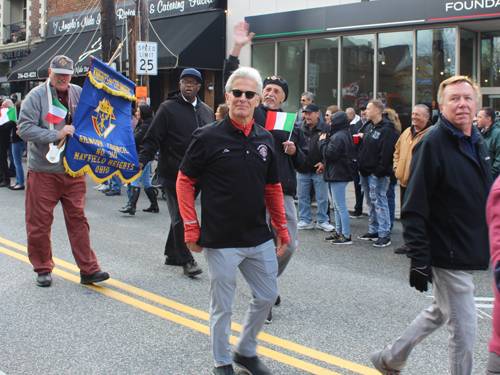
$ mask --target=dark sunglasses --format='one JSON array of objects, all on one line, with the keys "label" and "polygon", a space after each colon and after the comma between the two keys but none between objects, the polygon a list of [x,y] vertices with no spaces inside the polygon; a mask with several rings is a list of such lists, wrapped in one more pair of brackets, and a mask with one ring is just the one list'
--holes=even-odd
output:
[{"label": "dark sunglasses", "polygon": [[244,94],[247,99],[252,99],[257,93],[253,91],[244,91],[236,89],[232,89],[234,90],[231,90],[232,94],[237,98],[241,97],[243,93]]}]

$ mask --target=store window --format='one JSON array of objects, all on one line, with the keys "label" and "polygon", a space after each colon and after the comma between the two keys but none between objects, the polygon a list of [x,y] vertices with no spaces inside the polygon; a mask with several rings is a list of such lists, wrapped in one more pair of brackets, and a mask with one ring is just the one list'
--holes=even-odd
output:
[{"label": "store window", "polygon": [[26,20],[27,0],[12,0],[2,2],[3,24],[2,35],[4,35],[3,42],[5,44],[26,40]]},{"label": "store window", "polygon": [[305,40],[299,40],[295,41],[278,42],[278,74],[286,80],[289,88],[289,95],[285,103],[282,104],[282,107],[285,112],[298,112],[300,105],[300,96],[304,91],[305,71],[304,67],[305,63]]},{"label": "store window", "polygon": [[309,49],[308,82],[307,91],[312,92],[315,96],[315,104],[319,106],[320,110],[325,113],[328,106],[338,103],[338,52],[339,37],[333,37],[335,38],[314,39],[309,40]]},{"label": "store window", "polygon": [[373,97],[374,57],[374,34],[362,35],[342,37],[342,79],[341,108],[345,109],[352,106],[357,112],[361,104],[365,103]]},{"label": "store window", "polygon": [[267,77],[275,74],[275,43],[266,43],[264,44],[254,44],[252,47],[252,66],[259,71],[263,80]]},{"label": "store window", "polygon": [[456,32],[455,28],[443,28],[441,29],[417,30],[417,53],[416,100],[416,104],[426,104],[434,111],[438,111],[437,98],[437,93],[441,82],[446,79],[456,74],[455,58],[456,48]]},{"label": "store window", "polygon": [[414,54],[413,31],[406,31],[404,32],[384,33],[378,34],[378,99],[382,101],[386,106],[395,110],[398,114],[404,130],[411,125],[412,99],[413,54]]},{"label": "store window", "polygon": [[500,87],[500,31],[498,32],[487,32],[481,33],[481,87]]},{"label": "store window", "polygon": [[475,81],[477,81],[477,33],[468,30],[460,29],[460,74],[471,78]]}]

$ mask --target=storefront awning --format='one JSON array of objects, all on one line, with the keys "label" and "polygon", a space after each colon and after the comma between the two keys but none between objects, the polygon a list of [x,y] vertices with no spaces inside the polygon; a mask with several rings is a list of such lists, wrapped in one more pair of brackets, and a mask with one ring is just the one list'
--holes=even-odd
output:
[{"label": "storefront awning", "polygon": [[67,35],[60,37],[55,37],[49,38],[42,43],[29,55],[7,73],[7,81],[16,81],[46,79],[48,76],[48,70],[50,63],[54,56],[59,55],[65,55],[69,57],[74,61],[75,75],[84,75],[88,71],[88,67],[90,63],[90,55],[100,55],[101,45],[101,36],[99,31],[95,32],[89,32],[75,33],[71,35]]},{"label": "storefront awning", "polygon": [[[222,70],[225,57],[225,16],[223,10],[215,10],[216,11],[203,12],[190,15],[171,17],[162,19],[152,20],[153,29],[149,27],[149,37],[150,41],[158,43],[158,68],[188,67],[201,69]],[[178,55],[178,61],[176,66],[176,58],[173,54]],[[171,53],[164,47],[166,46],[173,53]],[[161,41],[157,38],[160,37]]]},{"label": "storefront awning", "polygon": [[[225,16],[223,10],[215,10],[187,15],[151,20],[153,28],[149,27],[149,40],[158,43],[158,69],[165,69],[179,67],[191,67],[201,69],[222,70],[225,50]],[[101,48],[101,39],[100,30],[87,32],[77,33],[60,37],[52,37],[47,39],[36,48],[33,52],[7,73],[7,81],[20,81],[46,79],[50,62],[54,56],[63,54],[73,59],[75,67],[75,76],[86,74],[90,63],[90,55],[100,56]],[[129,61],[123,50],[122,62]],[[121,25],[117,29],[117,35],[121,35]]]}]

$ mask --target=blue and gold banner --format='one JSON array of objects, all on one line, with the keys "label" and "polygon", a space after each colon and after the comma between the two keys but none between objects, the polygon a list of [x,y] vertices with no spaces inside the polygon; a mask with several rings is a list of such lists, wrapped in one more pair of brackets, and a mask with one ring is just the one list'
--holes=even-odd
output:
[{"label": "blue and gold banner", "polygon": [[134,93],[134,83],[99,60],[94,58],[92,62],[82,91],[73,122],[75,129],[74,137],[69,137],[64,162],[67,173],[75,177],[88,173],[98,183],[109,179],[116,174],[125,182],[130,182],[140,175],[138,168],[139,163],[133,133],[131,121],[131,103],[135,100]]}]

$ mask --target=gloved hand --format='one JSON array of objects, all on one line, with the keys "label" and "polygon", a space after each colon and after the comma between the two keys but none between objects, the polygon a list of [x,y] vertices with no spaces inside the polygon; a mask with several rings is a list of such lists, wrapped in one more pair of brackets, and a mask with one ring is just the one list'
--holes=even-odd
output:
[{"label": "gloved hand", "polygon": [[420,266],[415,265],[412,259],[410,269],[409,282],[411,287],[415,287],[419,292],[424,292],[428,290],[428,282],[432,283],[432,269],[430,265]]}]

